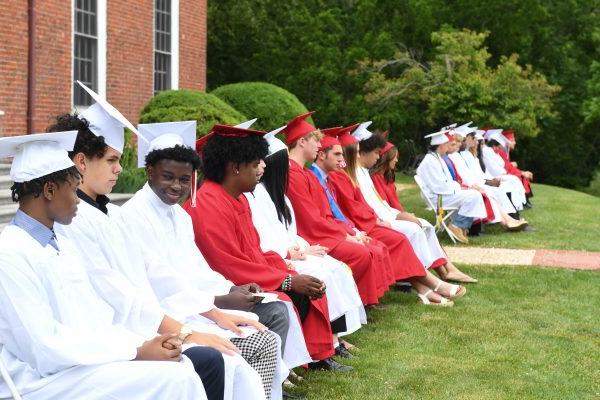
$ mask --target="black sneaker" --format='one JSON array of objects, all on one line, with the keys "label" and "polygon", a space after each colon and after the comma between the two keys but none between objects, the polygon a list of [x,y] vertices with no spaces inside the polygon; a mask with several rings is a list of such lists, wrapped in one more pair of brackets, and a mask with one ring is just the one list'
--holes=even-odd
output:
[{"label": "black sneaker", "polygon": [[331,358],[328,358],[323,360],[315,362],[309,363],[309,369],[314,370],[319,370],[339,372],[348,372],[353,370],[353,367],[342,364],[338,362]]},{"label": "black sneaker", "polygon": [[349,351],[344,345],[340,343],[338,347],[335,348],[335,355],[340,357],[347,358],[353,358],[353,355]]}]

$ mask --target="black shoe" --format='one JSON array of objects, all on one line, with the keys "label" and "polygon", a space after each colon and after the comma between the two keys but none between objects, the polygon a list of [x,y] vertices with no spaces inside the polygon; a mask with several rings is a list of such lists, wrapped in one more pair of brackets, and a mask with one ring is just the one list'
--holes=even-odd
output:
[{"label": "black shoe", "polygon": [[331,358],[328,358],[323,360],[315,362],[309,363],[309,369],[314,370],[319,370],[339,372],[348,372],[353,370],[353,367],[341,364]]},{"label": "black shoe", "polygon": [[412,290],[412,285],[408,282],[406,282],[398,281],[392,286],[395,291],[398,291],[406,293],[410,293]]},{"label": "black shoe", "polygon": [[340,343],[338,347],[335,348],[335,355],[340,357],[347,358],[353,358],[353,355],[349,351],[344,345]]},{"label": "black shoe", "polygon": [[289,399],[292,400],[305,400],[306,398],[306,397],[296,394],[294,394],[287,392],[284,390],[282,392],[282,396],[283,400]]}]

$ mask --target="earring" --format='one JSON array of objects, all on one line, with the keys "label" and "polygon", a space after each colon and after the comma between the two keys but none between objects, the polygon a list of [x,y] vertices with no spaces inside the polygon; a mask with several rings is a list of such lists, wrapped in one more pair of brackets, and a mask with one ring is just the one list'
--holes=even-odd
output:
[{"label": "earring", "polygon": [[236,170],[234,171],[236,175],[239,174],[239,170]]}]

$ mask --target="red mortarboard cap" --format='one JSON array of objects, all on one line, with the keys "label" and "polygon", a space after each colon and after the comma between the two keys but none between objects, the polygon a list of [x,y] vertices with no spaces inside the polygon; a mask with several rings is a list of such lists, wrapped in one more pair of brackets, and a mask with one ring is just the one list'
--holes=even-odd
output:
[{"label": "red mortarboard cap", "polygon": [[317,128],[305,120],[315,112],[313,111],[307,113],[300,115],[296,117],[289,122],[284,130],[285,135],[286,139],[286,144],[290,145],[306,135],[317,130]]},{"label": "red mortarboard cap", "polygon": [[[384,146],[379,152],[380,156],[384,154],[392,148],[394,147],[394,144],[388,141],[386,141],[386,142]],[[381,135],[383,138],[387,140],[388,139],[389,135],[389,131],[386,131],[381,134]]]},{"label": "red mortarboard cap", "polygon": [[503,131],[502,134],[504,137],[510,141],[514,142],[515,140],[515,136],[514,131],[510,130],[505,130],[507,131]]},{"label": "red mortarboard cap", "polygon": [[455,140],[455,138],[452,130],[451,130],[447,132],[445,132],[445,136],[447,137],[449,142],[451,142]]},{"label": "red mortarboard cap", "polygon": [[337,144],[337,145],[341,145],[338,139],[338,133],[344,129],[343,127],[335,127],[321,130],[323,136],[320,141],[320,145],[319,149],[325,149]]},{"label": "red mortarboard cap", "polygon": [[209,138],[215,135],[223,136],[236,137],[263,136],[267,133],[265,131],[261,131],[249,129],[226,125],[215,124],[211,129],[208,134],[200,138],[196,142],[196,152],[201,155],[204,147],[206,144]]},{"label": "red mortarboard cap", "polygon": [[343,128],[342,129],[338,134],[338,139],[341,145],[345,146],[358,143],[358,140],[350,134],[361,124],[357,123]]}]

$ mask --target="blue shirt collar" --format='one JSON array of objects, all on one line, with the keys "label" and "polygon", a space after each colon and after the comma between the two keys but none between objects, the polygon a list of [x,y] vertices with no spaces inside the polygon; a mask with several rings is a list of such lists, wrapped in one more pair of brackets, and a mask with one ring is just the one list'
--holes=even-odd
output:
[{"label": "blue shirt collar", "polygon": [[56,238],[54,231],[21,210],[19,208],[10,224],[17,226],[25,231],[37,241],[38,241],[43,248],[50,244],[57,250],[59,250],[57,245]]},{"label": "blue shirt collar", "polygon": [[311,165],[310,169],[314,172],[320,176],[320,178],[326,181],[328,176],[326,172],[321,169],[314,161]]}]

